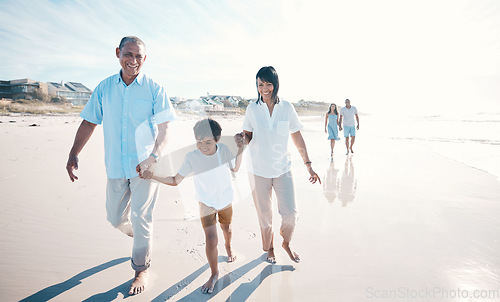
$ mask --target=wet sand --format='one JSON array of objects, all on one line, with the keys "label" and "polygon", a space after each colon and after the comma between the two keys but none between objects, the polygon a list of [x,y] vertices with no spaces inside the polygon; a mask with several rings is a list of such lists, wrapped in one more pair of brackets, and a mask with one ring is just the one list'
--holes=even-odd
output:
[{"label": "wet sand", "polygon": [[[129,259],[132,241],[105,221],[105,180],[102,129],[98,129],[80,156],[79,181],[71,184],[65,170],[67,156],[80,121],[79,117],[14,117],[0,116],[0,138],[2,149],[0,156],[0,187],[2,194],[0,206],[0,301],[18,301],[24,299],[35,301],[109,301],[113,300],[144,301],[206,301],[244,301],[368,301],[372,300],[459,301],[458,295],[490,294],[490,301],[499,300],[500,268],[499,239],[500,183],[491,175],[446,158],[415,142],[375,138],[376,120],[364,119],[352,155],[346,156],[343,140],[337,143],[333,160],[329,158],[329,147],[320,117],[301,117],[306,129],[302,130],[314,167],[324,184],[309,185],[307,173],[296,150],[292,150],[293,172],[300,215],[292,246],[301,256],[301,264],[293,263],[282,248],[278,228],[280,219],[275,207],[275,240],[277,264],[271,265],[264,261],[256,213],[251,199],[245,167],[236,176],[239,199],[234,205],[233,247],[239,259],[227,264],[221,231],[219,231],[220,279],[212,295],[201,294],[200,288],[210,275],[205,255],[204,236],[200,222],[192,216],[191,184],[187,181],[177,188],[163,186],[155,211],[154,247],[150,283],[146,292],[136,297],[126,297],[133,274]],[[183,117],[171,126],[172,134],[167,153],[179,155],[180,149],[193,147],[192,118]],[[242,118],[217,118],[223,128],[223,136],[232,136],[241,126]],[[164,174],[181,164],[175,160],[170,168],[165,167]]]}]

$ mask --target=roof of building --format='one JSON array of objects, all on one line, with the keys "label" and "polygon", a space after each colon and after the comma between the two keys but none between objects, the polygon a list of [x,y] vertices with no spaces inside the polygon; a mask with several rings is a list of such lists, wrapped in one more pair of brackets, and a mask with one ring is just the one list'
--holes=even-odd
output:
[{"label": "roof of building", "polygon": [[77,82],[67,82],[66,85],[68,87],[74,90],[74,91],[91,92],[92,92],[91,90],[82,84]]},{"label": "roof of building", "polygon": [[56,89],[61,90],[69,91],[86,92],[92,92],[91,90],[82,84],[78,82],[65,82],[61,83],[55,82],[48,82],[48,84],[54,86]]}]

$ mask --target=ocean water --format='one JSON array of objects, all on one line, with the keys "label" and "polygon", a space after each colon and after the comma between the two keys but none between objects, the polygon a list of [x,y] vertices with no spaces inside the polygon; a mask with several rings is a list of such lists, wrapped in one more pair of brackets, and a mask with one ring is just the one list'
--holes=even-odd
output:
[{"label": "ocean water", "polygon": [[364,117],[359,116],[366,121],[360,121],[361,125],[365,127],[369,126],[373,135],[395,140],[409,140],[429,147],[434,151],[446,157],[491,174],[495,176],[500,180],[500,112],[495,113],[487,113],[444,115],[381,117],[374,115]]}]

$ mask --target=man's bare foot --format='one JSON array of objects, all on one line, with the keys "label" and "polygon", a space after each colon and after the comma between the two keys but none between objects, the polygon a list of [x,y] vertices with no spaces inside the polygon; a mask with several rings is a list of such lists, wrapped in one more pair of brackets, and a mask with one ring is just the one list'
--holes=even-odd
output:
[{"label": "man's bare foot", "polygon": [[143,270],[145,271],[136,271],[134,280],[131,285],[130,288],[129,295],[134,295],[142,293],[145,289],[148,280],[149,274],[147,270]]},{"label": "man's bare foot", "polygon": [[226,250],[228,257],[228,262],[230,263],[235,261],[237,257],[236,256],[233,252],[231,246],[226,246]]},{"label": "man's bare foot", "polygon": [[294,252],[292,252],[289,246],[289,243],[287,242],[283,242],[282,246],[288,254],[291,260],[297,263],[298,263],[300,262],[300,258],[298,254]]},{"label": "man's bare foot", "polygon": [[270,248],[267,253],[266,261],[272,264],[275,264],[276,262],[276,260],[274,252],[274,248]]},{"label": "man's bare foot", "polygon": [[218,280],[218,273],[216,274],[211,276],[207,282],[203,285],[201,289],[202,293],[206,294],[210,294],[212,293],[216,283]]},{"label": "man's bare foot", "polygon": [[350,152],[353,153],[355,152],[353,151],[351,147]]}]

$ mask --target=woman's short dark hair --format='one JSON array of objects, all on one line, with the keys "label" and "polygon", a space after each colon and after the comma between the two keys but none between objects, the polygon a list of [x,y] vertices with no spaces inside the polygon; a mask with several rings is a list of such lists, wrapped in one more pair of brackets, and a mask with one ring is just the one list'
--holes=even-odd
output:
[{"label": "woman's short dark hair", "polygon": [[197,139],[201,139],[211,137],[213,137],[216,142],[218,142],[221,137],[221,133],[222,129],[219,123],[216,121],[210,118],[206,118],[197,122],[193,128],[196,140]]},{"label": "woman's short dark hair", "polygon": [[[279,99],[277,95],[278,94],[279,86],[279,80],[278,75],[274,67],[270,66],[266,66],[261,68],[258,72],[256,76],[256,83],[259,77],[261,81],[266,82],[273,84],[273,91],[271,97],[275,104],[279,103]],[[258,98],[257,103],[264,100],[262,100],[262,97],[259,92],[258,94]]]}]

